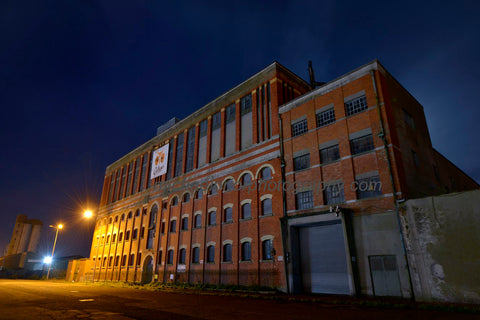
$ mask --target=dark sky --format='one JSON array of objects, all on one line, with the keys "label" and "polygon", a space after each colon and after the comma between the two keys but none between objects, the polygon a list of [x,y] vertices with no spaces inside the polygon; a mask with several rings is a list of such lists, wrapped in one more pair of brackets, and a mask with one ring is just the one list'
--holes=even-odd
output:
[{"label": "dark sky", "polygon": [[46,226],[40,246],[41,253],[52,249],[54,231],[47,226],[62,221],[67,225],[58,238],[57,255],[88,254],[94,222],[81,220],[82,209],[98,204],[106,166],[154,136],[157,127],[172,117],[183,118],[276,60],[303,78],[308,80],[307,61],[313,60],[317,81],[329,81],[377,58],[424,107],[434,147],[476,180],[480,182],[480,152],[478,126],[480,111],[477,94],[480,88],[480,2],[476,1],[280,1],[180,1],[99,1],[95,0],[41,1],[2,0],[0,6],[0,134],[1,142],[0,165],[0,249],[8,244],[18,213],[42,220]]}]

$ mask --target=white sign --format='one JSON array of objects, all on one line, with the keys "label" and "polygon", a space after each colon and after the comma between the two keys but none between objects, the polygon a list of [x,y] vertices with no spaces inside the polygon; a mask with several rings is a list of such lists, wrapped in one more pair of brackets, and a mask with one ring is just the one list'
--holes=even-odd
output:
[{"label": "white sign", "polygon": [[182,273],[186,271],[186,265],[179,264],[177,267],[177,272]]},{"label": "white sign", "polygon": [[161,175],[165,174],[167,170],[168,160],[169,144],[167,144],[162,147],[158,149],[153,152],[151,168],[151,175],[150,179],[153,179]]}]

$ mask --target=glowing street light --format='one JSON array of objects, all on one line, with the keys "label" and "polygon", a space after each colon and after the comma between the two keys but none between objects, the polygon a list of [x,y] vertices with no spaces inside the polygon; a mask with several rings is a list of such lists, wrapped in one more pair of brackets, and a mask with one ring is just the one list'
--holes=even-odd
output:
[{"label": "glowing street light", "polygon": [[58,224],[57,226],[49,225],[49,227],[54,228],[56,229],[56,233],[53,247],[51,256],[44,259],[44,262],[49,264],[49,266],[46,279],[48,280],[49,279],[49,275],[53,258],[57,240],[58,235],[58,231],[63,228],[63,224]]},{"label": "glowing street light", "polygon": [[93,216],[93,212],[90,210],[86,210],[84,213],[84,217],[88,219],[92,217]]}]

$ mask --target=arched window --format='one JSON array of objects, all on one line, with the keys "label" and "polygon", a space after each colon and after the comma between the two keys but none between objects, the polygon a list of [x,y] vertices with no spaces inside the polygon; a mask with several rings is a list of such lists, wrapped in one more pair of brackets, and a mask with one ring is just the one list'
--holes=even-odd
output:
[{"label": "arched window", "polygon": [[196,216],[195,214],[194,221],[194,228],[200,228],[201,226],[201,214],[197,214]]},{"label": "arched window", "polygon": [[135,258],[135,254],[132,253],[129,258],[129,262],[128,264],[129,266],[133,266],[134,264]]},{"label": "arched window", "polygon": [[216,184],[212,184],[212,185],[209,190],[209,195],[211,195],[212,196],[217,194],[218,190],[218,188]]},{"label": "arched window", "polygon": [[181,230],[186,231],[184,230],[188,230],[188,217],[184,217],[183,219],[182,217],[181,224]]},{"label": "arched window", "polygon": [[267,239],[262,242],[262,260],[272,260],[273,254],[273,246],[272,241],[271,239]]},{"label": "arched window", "polygon": [[112,238],[112,242],[113,244],[116,240],[117,234],[115,234],[117,233],[113,234]]},{"label": "arched window", "polygon": [[126,264],[127,255],[123,255],[122,258],[121,265],[123,268]]},{"label": "arched window", "polygon": [[247,173],[243,175],[241,179],[241,185],[243,186],[247,186],[251,184],[252,182],[252,176],[248,173]]},{"label": "arched window", "polygon": [[123,241],[123,232],[120,232],[119,235],[119,239],[118,240],[119,242]]},{"label": "arched window", "polygon": [[186,258],[186,250],[187,249],[184,248],[180,249],[179,254],[179,264],[185,264]]},{"label": "arched window", "polygon": [[113,220],[111,216],[109,219],[109,224],[111,224]]},{"label": "arched window", "polygon": [[157,264],[160,265],[162,264],[162,260],[163,252],[161,249],[158,253],[158,259]]},{"label": "arched window", "polygon": [[175,233],[176,231],[176,220],[171,220],[170,223],[170,227],[169,232],[171,233]]},{"label": "arched window", "polygon": [[207,262],[212,263],[215,261],[215,246],[213,245],[211,245],[207,247]]},{"label": "arched window", "polygon": [[225,183],[223,189],[224,192],[228,192],[234,190],[234,181],[232,179],[228,179]]},{"label": "arched window", "polygon": [[210,213],[209,211],[208,218],[208,225],[210,225],[211,226],[216,224],[216,211],[211,211]]},{"label": "arched window", "polygon": [[196,192],[195,197],[195,199],[203,199],[203,191],[204,190],[200,189]]},{"label": "arched window", "polygon": [[135,228],[132,233],[132,240],[136,240],[138,236],[138,228]]},{"label": "arched window", "polygon": [[198,247],[194,247],[192,250],[192,263],[199,263],[200,252],[200,248]]},{"label": "arched window", "polygon": [[125,241],[129,241],[130,239],[130,230],[127,230],[125,234]]},{"label": "arched window", "polygon": [[272,215],[272,199],[268,198],[262,201],[262,215]]},{"label": "arched window", "polygon": [[106,243],[107,245],[110,241],[110,234],[108,234],[106,238]]},{"label": "arched window", "polygon": [[243,204],[241,208],[242,208],[242,219],[247,219],[251,218],[251,205],[250,203],[246,203],[244,204]]},{"label": "arched window", "polygon": [[231,262],[232,260],[232,245],[230,244],[225,244],[223,247],[223,262]]},{"label": "arched window", "polygon": [[125,219],[125,214],[122,214],[121,219],[121,221],[124,221]]},{"label": "arched window", "polygon": [[115,216],[114,221],[116,224],[118,221],[118,216],[119,215]]},{"label": "arched window", "polygon": [[154,227],[154,225],[155,225],[158,212],[158,206],[155,204],[154,204],[151,209],[150,214],[149,225],[149,229]]},{"label": "arched window", "polygon": [[138,253],[137,258],[136,264],[139,265],[141,265],[141,255],[142,257],[141,253]]},{"label": "arched window", "polygon": [[174,253],[173,249],[169,249],[171,250],[168,250],[167,255],[167,264],[173,264],[173,257]]},{"label": "arched window", "polygon": [[176,196],[172,199],[171,206],[175,206],[178,205],[178,197]]},{"label": "arched window", "polygon": [[251,242],[247,241],[245,242],[243,242],[241,246],[241,260],[244,261],[250,261],[251,259]]},{"label": "arched window", "polygon": [[224,222],[233,222],[233,211],[232,207],[228,207],[224,209]]},{"label": "arched window", "polygon": [[106,265],[107,259],[106,255],[105,257],[103,257],[102,267],[105,267]]},{"label": "arched window", "polygon": [[183,201],[184,203],[188,203],[190,200],[190,193],[185,193],[183,197]]},{"label": "arched window", "polygon": [[269,167],[265,167],[261,170],[260,174],[260,178],[263,180],[268,180],[272,178],[271,169]]},{"label": "arched window", "polygon": [[128,215],[128,219],[131,219],[132,217],[132,212],[129,212]]},{"label": "arched window", "polygon": [[114,266],[117,267],[119,265],[119,261],[120,257],[118,254],[115,258]]},{"label": "arched window", "polygon": [[140,215],[140,211],[138,208],[135,212],[135,217],[139,217]]}]

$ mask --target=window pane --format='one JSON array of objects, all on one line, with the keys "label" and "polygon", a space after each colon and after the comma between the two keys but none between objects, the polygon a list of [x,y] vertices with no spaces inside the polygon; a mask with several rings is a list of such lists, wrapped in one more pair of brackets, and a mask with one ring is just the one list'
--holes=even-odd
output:
[{"label": "window pane", "polygon": [[373,138],[372,134],[370,134],[365,136],[350,140],[351,147],[351,151],[352,155],[370,151],[374,149]]},{"label": "window pane", "polygon": [[317,126],[318,127],[324,126],[329,124],[335,122],[335,115],[334,108],[332,108],[330,109],[320,113],[316,114]]},{"label": "window pane", "polygon": [[365,95],[362,96],[354,99],[347,102],[345,102],[346,116],[350,116],[368,109],[368,107]]},{"label": "window pane", "polygon": [[245,242],[243,243],[242,244],[242,261],[247,261],[251,260],[251,243],[249,242]]},{"label": "window pane", "polygon": [[311,191],[303,191],[305,192],[300,192],[295,195],[296,199],[296,205],[298,210],[308,209],[313,208],[313,192]]},{"label": "window pane", "polygon": [[242,206],[242,219],[246,219],[251,218],[251,207],[250,203],[247,203]]},{"label": "window pane", "polygon": [[310,158],[309,154],[307,154],[300,156],[296,157],[293,159],[294,163],[294,170],[297,171],[306,169],[310,167]]},{"label": "window pane", "polygon": [[307,118],[303,120],[298,122],[294,124],[293,123],[291,127],[292,129],[292,136],[294,137],[305,133],[308,132]]},{"label": "window pane", "polygon": [[272,213],[272,201],[269,197],[268,199],[264,199],[262,202],[262,215],[271,215]]},{"label": "window pane", "polygon": [[262,259],[265,260],[271,260],[272,258],[272,248],[273,248],[272,244],[272,240],[266,240],[262,242]]},{"label": "window pane", "polygon": [[345,202],[344,193],[344,188],[342,183],[340,183],[331,185],[325,187],[324,194],[324,200],[326,205],[342,203]]},{"label": "window pane", "polygon": [[357,180],[357,195],[358,199],[363,199],[381,196],[382,195],[381,188],[381,184],[379,176],[374,176],[369,178],[361,179]]},{"label": "window pane", "polygon": [[320,150],[321,163],[324,164],[330,163],[340,159],[339,148],[338,144],[330,147],[326,148]]}]

